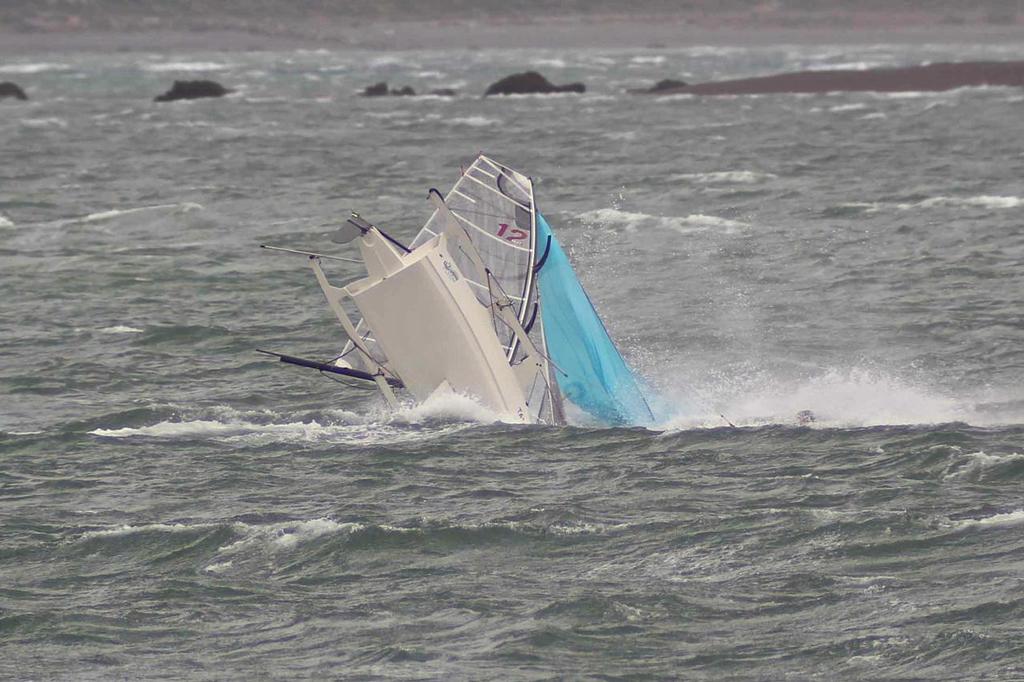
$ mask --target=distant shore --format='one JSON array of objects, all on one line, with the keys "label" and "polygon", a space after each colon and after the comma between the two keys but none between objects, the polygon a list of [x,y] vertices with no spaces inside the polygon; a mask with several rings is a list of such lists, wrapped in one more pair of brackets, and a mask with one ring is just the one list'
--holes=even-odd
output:
[{"label": "distant shore", "polygon": [[355,49],[381,51],[428,49],[539,49],[578,48],[637,49],[681,48],[700,45],[846,44],[1001,43],[1024,44],[1024,24],[931,25],[919,27],[842,29],[817,26],[800,28],[706,28],[682,22],[553,19],[542,23],[466,22],[388,22],[296,29],[269,34],[230,30],[178,31],[163,30],[116,32],[82,31],[15,33],[0,31],[0,55],[64,52],[248,51],[302,49]]}]

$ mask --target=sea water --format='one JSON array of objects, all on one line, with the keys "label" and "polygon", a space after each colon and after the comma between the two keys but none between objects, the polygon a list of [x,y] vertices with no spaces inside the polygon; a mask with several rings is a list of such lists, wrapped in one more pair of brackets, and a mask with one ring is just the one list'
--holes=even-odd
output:
[{"label": "sea water", "polygon": [[[734,679],[1020,678],[1024,673],[1024,497],[1024,153],[1020,126],[1024,95],[1018,88],[973,88],[940,93],[641,97],[624,92],[670,76],[695,81],[791,70],[1024,56],[1019,47],[806,45],[655,50],[346,52],[336,51],[46,54],[3,59],[0,76],[25,86],[30,102],[0,104],[0,525],[0,677],[31,679],[529,679],[558,677]],[[447,189],[479,150],[533,176],[538,199],[614,338],[651,390],[663,419],[655,428],[608,428],[581,422],[562,428],[507,425],[469,399],[450,397],[389,413],[374,393],[257,355],[257,347],[322,359],[337,353],[344,341],[302,257],[260,251],[260,242],[354,256],[328,236],[352,209],[407,241],[429,217],[428,188]],[[490,81],[532,67],[556,82],[585,81],[586,95],[480,98]],[[237,91],[224,99],[155,104],[173,78],[212,78]],[[359,89],[380,80],[417,89],[457,88],[458,97],[360,98]],[[333,280],[359,277],[359,265],[330,262]]]}]

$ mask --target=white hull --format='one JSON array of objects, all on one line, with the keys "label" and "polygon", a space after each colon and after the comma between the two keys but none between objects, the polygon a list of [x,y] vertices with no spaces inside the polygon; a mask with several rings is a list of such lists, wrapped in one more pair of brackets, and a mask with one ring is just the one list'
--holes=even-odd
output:
[{"label": "white hull", "polygon": [[[357,240],[369,275],[340,289],[328,284],[316,261],[311,261],[327,297],[340,319],[345,314],[340,302],[346,297],[353,300],[383,357],[379,366],[383,376],[398,379],[415,400],[423,401],[438,391],[450,391],[469,396],[495,412],[504,421],[527,423],[532,422],[522,379],[527,372],[536,373],[544,368],[537,360],[512,367],[495,332],[493,310],[480,302],[451,254],[450,233],[443,233],[407,254],[402,254],[374,228]],[[351,325],[346,316],[342,324]]]}]

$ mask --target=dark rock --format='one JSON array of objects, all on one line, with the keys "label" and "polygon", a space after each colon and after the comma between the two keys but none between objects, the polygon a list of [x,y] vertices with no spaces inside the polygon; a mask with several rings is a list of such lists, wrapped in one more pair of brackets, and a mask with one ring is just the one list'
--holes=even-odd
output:
[{"label": "dark rock", "polygon": [[392,96],[415,96],[415,91],[409,86],[405,86],[398,89],[389,89],[387,82],[379,82],[373,85],[368,86],[362,91],[362,96],[369,97]]},{"label": "dark rock", "polygon": [[[840,70],[808,71],[673,87],[657,91],[658,94],[686,93],[697,95],[727,95],[793,93],[821,93],[845,91],[912,92],[941,91],[964,87],[991,86],[1024,86],[1024,61],[1006,62],[978,62],[938,63],[921,66],[859,70]],[[648,94],[655,92],[654,88],[638,92]]]},{"label": "dark rock", "polygon": [[23,90],[23,89],[13,82],[2,82],[0,85],[0,99],[9,98],[13,98],[24,101],[29,99]]},{"label": "dark rock", "polygon": [[368,97],[386,96],[388,93],[388,86],[386,82],[380,82],[367,87],[363,90],[362,95]]},{"label": "dark rock", "polygon": [[628,91],[634,94],[668,94],[689,87],[685,81],[673,79],[663,79],[649,88],[637,89]]},{"label": "dark rock", "polygon": [[484,96],[495,95],[522,94],[547,94],[567,92],[580,93],[585,92],[585,85],[581,83],[574,83],[558,86],[554,85],[538,72],[531,71],[508,76],[489,86]]},{"label": "dark rock", "polygon": [[435,96],[444,97],[452,97],[457,96],[456,90],[449,88],[441,88],[433,90],[428,94]]},{"label": "dark rock", "polygon": [[163,94],[156,97],[154,101],[159,102],[165,102],[186,99],[192,99],[216,97],[221,97],[234,91],[224,87],[216,82],[208,80],[180,81],[176,80],[170,90]]}]

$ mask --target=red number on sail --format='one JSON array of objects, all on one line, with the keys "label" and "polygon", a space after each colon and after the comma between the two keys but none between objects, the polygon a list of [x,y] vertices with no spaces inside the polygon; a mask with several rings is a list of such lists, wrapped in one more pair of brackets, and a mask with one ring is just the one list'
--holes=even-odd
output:
[{"label": "red number on sail", "polygon": [[504,223],[499,223],[499,229],[497,233],[497,237],[502,237],[508,241],[512,241],[523,240],[527,238],[528,234],[526,231],[518,228],[513,228],[509,232],[509,225]]}]

